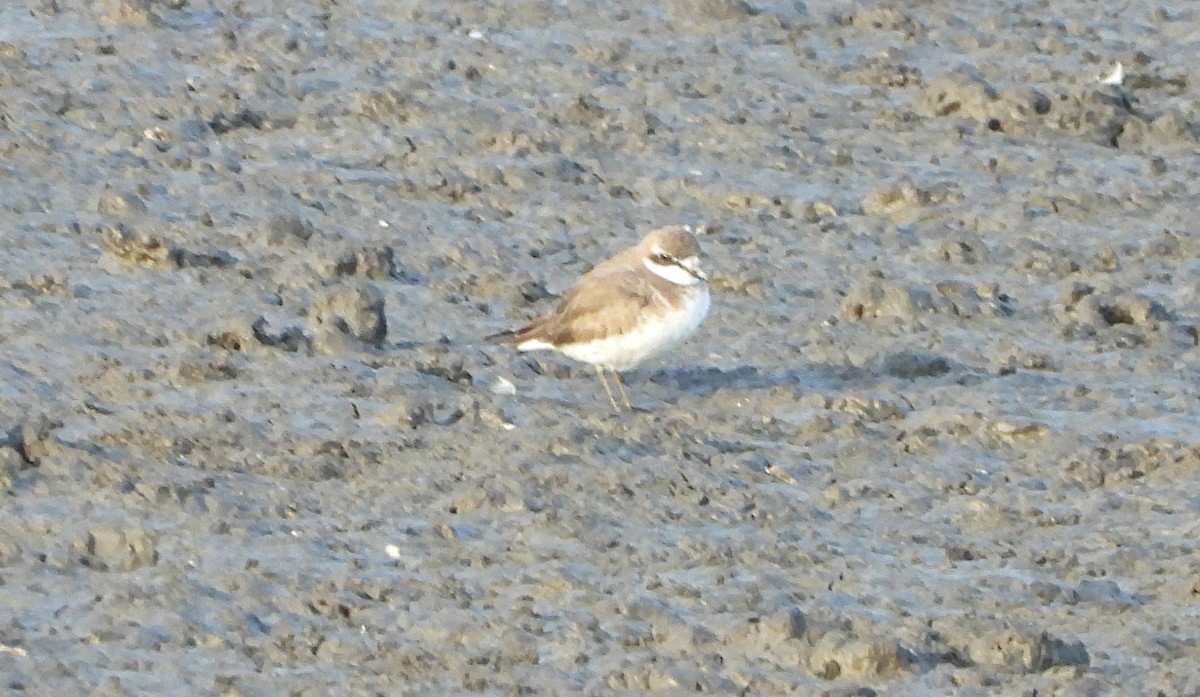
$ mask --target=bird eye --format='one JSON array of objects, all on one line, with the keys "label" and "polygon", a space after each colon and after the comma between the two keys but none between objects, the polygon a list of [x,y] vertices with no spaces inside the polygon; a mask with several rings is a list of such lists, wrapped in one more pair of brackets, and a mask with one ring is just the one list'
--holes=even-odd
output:
[{"label": "bird eye", "polygon": [[651,258],[653,262],[661,265],[665,265],[670,264],[674,262],[674,258],[670,255],[665,253],[659,253],[654,254]]}]

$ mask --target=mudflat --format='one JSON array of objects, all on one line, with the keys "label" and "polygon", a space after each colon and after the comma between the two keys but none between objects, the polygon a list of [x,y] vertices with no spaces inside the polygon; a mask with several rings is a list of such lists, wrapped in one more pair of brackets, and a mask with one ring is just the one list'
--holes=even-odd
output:
[{"label": "mudflat", "polygon": [[[1200,693],[1200,503],[1197,88],[1200,10],[1188,3],[1001,3],[669,1],[660,3],[136,0],[24,0],[0,8],[0,692],[37,695],[627,694],[1067,695]],[[674,355],[625,375],[636,412],[613,413],[590,367],[551,355],[523,356],[480,339],[545,311],[579,274],[657,225],[701,224],[714,308],[697,335]]]}]

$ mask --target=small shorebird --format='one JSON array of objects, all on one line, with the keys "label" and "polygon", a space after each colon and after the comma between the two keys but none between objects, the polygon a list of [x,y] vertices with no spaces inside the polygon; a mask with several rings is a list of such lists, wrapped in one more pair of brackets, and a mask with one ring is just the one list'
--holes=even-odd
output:
[{"label": "small shorebird", "polygon": [[519,329],[490,336],[488,340],[515,345],[519,351],[555,350],[569,357],[594,366],[614,409],[620,410],[604,373],[612,372],[626,408],[631,408],[618,371],[629,369],[669,349],[693,335],[711,306],[706,276],[699,266],[700,248],[691,226],[670,226],[652,230],[637,244],[598,264],[578,280],[552,311]]}]

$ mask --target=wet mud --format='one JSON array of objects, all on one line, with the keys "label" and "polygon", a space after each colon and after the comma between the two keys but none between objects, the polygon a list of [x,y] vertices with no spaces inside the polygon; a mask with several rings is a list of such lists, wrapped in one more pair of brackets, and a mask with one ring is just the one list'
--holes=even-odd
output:
[{"label": "wet mud", "polygon": [[[30,0],[0,8],[0,690],[7,694],[741,694],[1180,695],[1200,693],[1200,604],[1197,253],[1197,89],[1187,56],[1197,55],[1200,11],[1185,3],[666,2],[643,8],[621,3],[226,2],[215,0]],[[701,223],[714,309],[696,336],[672,356],[625,375],[636,412],[614,414],[591,369],[554,356],[523,356],[480,340],[546,310],[579,274],[655,226]],[[1123,84],[1098,82],[1120,60]]]}]

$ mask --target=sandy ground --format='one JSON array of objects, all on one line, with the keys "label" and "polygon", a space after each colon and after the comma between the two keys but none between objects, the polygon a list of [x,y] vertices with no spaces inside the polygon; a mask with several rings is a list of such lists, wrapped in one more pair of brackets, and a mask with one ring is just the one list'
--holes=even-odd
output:
[{"label": "sandy ground", "polygon": [[[1200,694],[1200,499],[1197,94],[1200,9],[1190,2],[663,2],[398,2],[391,0],[19,0],[0,9],[0,516],[0,693],[40,695],[665,694],[998,695]],[[715,303],[708,323],[676,356],[627,375],[637,413],[613,414],[589,366],[518,355],[478,340],[546,309],[575,276],[656,225],[702,222]],[[1095,80],[1120,60],[1128,73],[1119,87]]]}]

